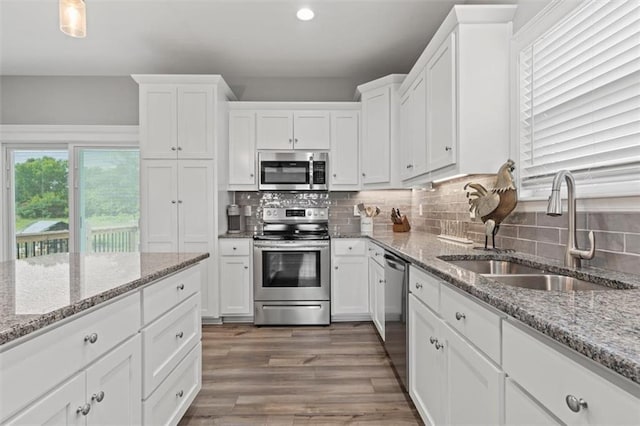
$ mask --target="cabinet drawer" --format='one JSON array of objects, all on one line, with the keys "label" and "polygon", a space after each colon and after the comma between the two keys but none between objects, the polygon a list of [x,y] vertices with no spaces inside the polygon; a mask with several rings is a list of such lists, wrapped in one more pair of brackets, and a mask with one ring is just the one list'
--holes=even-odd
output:
[{"label": "cabinet drawer", "polygon": [[374,260],[375,262],[384,267],[384,254],[385,252],[383,248],[373,243],[369,242],[368,249],[368,253],[370,258]]},{"label": "cabinet drawer", "polygon": [[163,313],[168,311],[195,293],[200,291],[201,283],[201,277],[200,264],[193,267],[166,278],[143,289],[142,293],[143,311],[143,324],[147,324],[159,317]]},{"label": "cabinet drawer", "polygon": [[514,426],[539,425],[559,425],[561,424],[554,418],[548,412],[529,396],[510,378],[505,378],[505,424]]},{"label": "cabinet drawer", "polygon": [[338,256],[362,256],[366,254],[366,241],[363,239],[342,239],[338,240],[333,240],[334,245],[333,250],[334,254]]},{"label": "cabinet drawer", "polygon": [[220,255],[225,256],[249,256],[251,249],[251,239],[220,239],[219,241]]},{"label": "cabinet drawer", "polygon": [[[117,301],[100,307],[61,326],[51,325],[52,329],[0,354],[0,393],[1,421],[31,402],[45,391],[54,387],[131,336],[137,333],[140,327],[140,296],[137,292]],[[98,337],[94,343],[84,340],[90,336]],[[47,362],[42,362],[44,353]],[[14,384],[9,389],[5,384]]]},{"label": "cabinet drawer", "polygon": [[500,364],[500,317],[488,309],[475,302],[468,297],[461,294],[443,284],[441,286],[440,313],[444,320],[474,344],[498,364]]},{"label": "cabinet drawer", "polygon": [[[551,412],[566,424],[640,424],[640,400],[557,350],[510,324],[505,322],[503,326],[503,366],[506,373]],[[566,398],[570,395],[587,402],[587,407],[574,412],[569,408]]]},{"label": "cabinet drawer", "polygon": [[176,425],[188,408],[201,388],[201,342],[196,347],[192,349],[169,376],[149,398],[143,402],[143,425]]},{"label": "cabinet drawer", "polygon": [[440,310],[440,280],[413,266],[410,266],[410,272],[409,276],[410,284],[409,291],[438,314]]},{"label": "cabinet drawer", "polygon": [[200,294],[197,293],[142,331],[143,350],[145,362],[143,364],[143,398],[148,397],[153,391],[169,374],[191,348],[201,340]]}]

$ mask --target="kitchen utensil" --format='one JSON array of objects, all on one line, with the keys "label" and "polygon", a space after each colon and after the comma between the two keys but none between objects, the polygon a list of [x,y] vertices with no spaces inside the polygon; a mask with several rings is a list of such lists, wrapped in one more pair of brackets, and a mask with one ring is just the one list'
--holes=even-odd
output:
[{"label": "kitchen utensil", "polygon": [[397,222],[397,216],[394,208],[392,208],[391,213],[391,219],[394,224],[398,223]]},{"label": "kitchen utensil", "polygon": [[366,216],[371,218],[374,212],[373,208],[371,206],[367,206],[365,210],[366,210]]},{"label": "kitchen utensil", "polygon": [[365,207],[363,203],[358,203],[357,205],[358,210],[360,213],[362,217],[365,213]]},{"label": "kitchen utensil", "polygon": [[379,215],[381,211],[380,212],[380,208],[376,206],[374,214],[374,217]]}]

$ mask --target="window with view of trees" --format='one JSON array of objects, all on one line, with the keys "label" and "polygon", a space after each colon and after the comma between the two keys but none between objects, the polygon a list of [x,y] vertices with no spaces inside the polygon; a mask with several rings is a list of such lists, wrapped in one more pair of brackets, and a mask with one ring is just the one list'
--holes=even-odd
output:
[{"label": "window with view of trees", "polygon": [[[12,196],[15,238],[15,258],[22,258],[69,251],[72,246],[75,251],[96,252],[137,251],[139,243],[139,151],[135,149],[84,148],[78,147],[71,151],[64,149],[45,149],[41,150],[11,149],[13,179]],[[70,154],[75,156],[73,160],[75,166],[70,168]],[[69,229],[72,222],[76,224],[74,229]],[[71,189],[69,182],[76,182]],[[72,198],[76,205],[69,205]],[[69,197],[72,190],[75,196]]]}]

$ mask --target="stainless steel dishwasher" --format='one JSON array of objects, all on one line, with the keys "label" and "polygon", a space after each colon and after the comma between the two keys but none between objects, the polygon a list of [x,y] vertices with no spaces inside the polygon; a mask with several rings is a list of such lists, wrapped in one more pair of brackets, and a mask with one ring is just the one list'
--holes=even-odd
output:
[{"label": "stainless steel dishwasher", "polygon": [[388,252],[385,252],[385,331],[385,349],[402,384],[408,393],[408,377],[407,370],[408,366],[407,339],[408,296],[409,268],[408,263],[402,259]]}]

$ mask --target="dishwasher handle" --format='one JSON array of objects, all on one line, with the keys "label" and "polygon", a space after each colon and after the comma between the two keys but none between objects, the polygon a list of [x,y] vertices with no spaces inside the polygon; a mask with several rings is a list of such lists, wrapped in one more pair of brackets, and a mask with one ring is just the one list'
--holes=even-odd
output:
[{"label": "dishwasher handle", "polygon": [[401,272],[405,272],[406,268],[406,263],[399,261],[399,259],[395,257],[385,254],[384,257],[387,265],[393,269],[394,269]]}]

